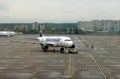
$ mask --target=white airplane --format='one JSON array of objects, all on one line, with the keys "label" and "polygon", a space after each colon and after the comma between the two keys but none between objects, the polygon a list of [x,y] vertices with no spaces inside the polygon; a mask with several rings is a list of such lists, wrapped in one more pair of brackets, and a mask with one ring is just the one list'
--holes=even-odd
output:
[{"label": "white airplane", "polygon": [[14,35],[18,34],[13,31],[0,31],[0,36],[5,36],[9,37],[12,36],[16,36]]},{"label": "white airplane", "polygon": [[64,53],[65,50],[68,50],[69,53],[72,53],[72,50],[70,50],[75,48],[75,46],[73,42],[70,37],[64,36],[45,36],[43,35],[41,27],[39,27],[40,32],[39,33],[39,37],[36,38],[38,39],[42,49],[43,49],[43,51],[47,52],[48,48],[51,47],[61,47],[60,50],[61,53]]}]

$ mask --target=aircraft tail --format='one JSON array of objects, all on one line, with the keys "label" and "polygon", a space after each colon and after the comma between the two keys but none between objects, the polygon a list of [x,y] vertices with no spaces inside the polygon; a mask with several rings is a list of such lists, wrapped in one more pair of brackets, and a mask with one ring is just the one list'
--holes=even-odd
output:
[{"label": "aircraft tail", "polygon": [[43,37],[43,30],[44,26],[40,24],[38,24],[39,36],[42,37]]}]

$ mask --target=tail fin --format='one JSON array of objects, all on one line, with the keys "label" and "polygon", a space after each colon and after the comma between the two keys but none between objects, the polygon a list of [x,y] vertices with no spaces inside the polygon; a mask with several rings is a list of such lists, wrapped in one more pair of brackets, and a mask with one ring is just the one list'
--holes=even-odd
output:
[{"label": "tail fin", "polygon": [[42,37],[43,37],[43,29],[42,25],[38,24],[39,36]]}]

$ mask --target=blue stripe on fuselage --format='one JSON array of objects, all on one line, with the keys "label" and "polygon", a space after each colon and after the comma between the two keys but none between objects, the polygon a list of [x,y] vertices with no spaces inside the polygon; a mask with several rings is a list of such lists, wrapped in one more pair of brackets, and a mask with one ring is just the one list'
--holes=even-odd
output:
[{"label": "blue stripe on fuselage", "polygon": [[46,38],[46,42],[60,42],[61,38]]}]

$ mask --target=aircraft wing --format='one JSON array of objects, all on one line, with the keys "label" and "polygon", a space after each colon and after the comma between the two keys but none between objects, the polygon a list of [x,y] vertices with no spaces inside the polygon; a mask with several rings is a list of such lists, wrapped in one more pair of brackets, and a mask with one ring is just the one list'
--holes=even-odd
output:
[{"label": "aircraft wing", "polygon": [[46,45],[51,46],[55,46],[55,43],[53,42],[49,42],[47,43],[46,44]]}]

